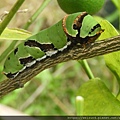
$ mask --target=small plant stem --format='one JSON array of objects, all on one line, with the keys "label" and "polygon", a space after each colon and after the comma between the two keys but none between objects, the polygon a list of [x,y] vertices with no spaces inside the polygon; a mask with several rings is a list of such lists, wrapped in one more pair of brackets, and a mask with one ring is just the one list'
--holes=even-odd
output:
[{"label": "small plant stem", "polygon": [[86,60],[82,60],[77,62],[80,62],[85,71],[90,79],[94,78],[94,76]]},{"label": "small plant stem", "polygon": [[8,14],[0,25],[0,36],[4,30],[11,20],[17,11],[25,0],[18,0],[10,11],[9,14]]},{"label": "small plant stem", "polygon": [[84,98],[81,96],[77,96],[76,99],[76,112],[77,116],[82,116],[83,115],[84,105]]},{"label": "small plant stem", "polygon": [[48,4],[51,0],[44,0],[42,4],[31,17],[28,21],[23,28],[25,29],[29,29],[28,28],[36,19],[43,10]]},{"label": "small plant stem", "polygon": [[14,90],[24,86],[25,84],[38,74],[44,70],[52,67],[62,62],[66,62],[70,60],[81,60],[91,58],[97,56],[103,55],[120,50],[120,36],[116,36],[114,37],[98,41],[91,45],[91,49],[87,48],[83,53],[83,49],[80,45],[71,47],[71,48],[68,52],[64,52],[61,54],[56,54],[56,58],[55,56],[54,59],[51,59],[51,57],[47,57],[45,60],[37,62],[37,64],[34,64],[34,67],[31,67],[27,69],[14,78],[12,79],[7,79],[0,82],[0,98],[13,91]]}]

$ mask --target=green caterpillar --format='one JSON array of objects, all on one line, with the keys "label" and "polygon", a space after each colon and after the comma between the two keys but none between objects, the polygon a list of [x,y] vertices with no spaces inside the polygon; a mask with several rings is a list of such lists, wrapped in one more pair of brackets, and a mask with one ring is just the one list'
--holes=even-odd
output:
[{"label": "green caterpillar", "polygon": [[11,52],[7,58],[4,65],[4,73],[7,77],[11,79],[15,78],[18,74],[22,72],[26,69],[33,66],[35,63],[36,65],[36,61],[40,61],[45,59],[47,57],[51,57],[51,56],[56,54],[59,52],[63,52],[68,49],[68,47],[78,44],[80,44],[82,45],[80,46],[85,48],[87,44],[89,44],[95,41],[100,35],[104,30],[102,30],[100,24],[90,15],[85,12],[75,13],[65,17],[57,23],[51,27],[41,31],[38,33],[30,37],[22,43],[17,46],[16,49]]}]

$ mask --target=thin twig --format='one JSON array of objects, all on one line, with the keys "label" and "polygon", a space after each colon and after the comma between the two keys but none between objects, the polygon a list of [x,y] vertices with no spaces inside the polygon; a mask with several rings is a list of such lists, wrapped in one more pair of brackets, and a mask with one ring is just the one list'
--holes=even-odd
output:
[{"label": "thin twig", "polygon": [[[9,14],[9,11],[4,11],[4,13],[0,15],[0,22],[4,20],[3,19]],[[25,13],[29,10],[27,9],[21,9],[23,10],[18,10],[17,13]]]},{"label": "thin twig", "polygon": [[57,52],[59,53],[54,56],[50,57],[48,57],[42,61],[38,62],[31,67],[26,69],[27,70],[22,71],[18,76],[13,79],[8,79],[1,82],[0,83],[0,97],[1,97],[13,91],[14,90],[24,86],[24,84],[31,80],[31,79],[42,71],[51,67],[52,67],[57,64],[62,62],[66,62],[70,60],[80,60],[87,59],[93,57],[102,55],[113,52],[120,50],[120,36],[116,36],[111,38],[99,41],[96,42],[90,45],[86,48],[85,49],[79,45],[74,46],[63,52]]}]

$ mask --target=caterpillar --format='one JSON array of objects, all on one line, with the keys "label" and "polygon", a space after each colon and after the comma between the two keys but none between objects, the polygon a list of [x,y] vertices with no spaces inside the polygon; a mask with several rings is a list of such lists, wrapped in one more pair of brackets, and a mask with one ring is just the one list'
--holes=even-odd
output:
[{"label": "caterpillar", "polygon": [[10,79],[11,79],[15,78],[18,74],[23,72],[26,69],[33,66],[37,61],[41,61],[48,57],[51,57],[59,52],[63,52],[68,49],[68,47],[78,44],[81,44],[81,47],[85,48],[87,44],[90,44],[94,42],[101,34],[104,30],[103,30],[98,22],[90,15],[86,12],[80,12],[78,13],[71,14],[69,15],[64,17],[64,18],[54,25],[46,29],[41,31],[34,35],[33,35],[20,44],[10,53],[5,61],[3,70],[5,75]]}]

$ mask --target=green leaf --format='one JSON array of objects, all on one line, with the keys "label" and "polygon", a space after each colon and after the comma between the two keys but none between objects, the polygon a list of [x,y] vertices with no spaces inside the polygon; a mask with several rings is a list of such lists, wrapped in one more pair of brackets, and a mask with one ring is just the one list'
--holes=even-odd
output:
[{"label": "green leaf", "polygon": [[99,38],[101,40],[112,37],[120,34],[118,32],[110,22],[106,20],[101,20],[100,24],[102,28],[103,30],[104,28],[104,31]]},{"label": "green leaf", "polygon": [[94,78],[96,79],[92,79],[87,82],[81,86],[77,94],[77,96],[82,96],[84,99],[84,106],[83,115],[120,115],[120,102],[116,99],[105,85],[99,78]]},{"label": "green leaf", "polygon": [[27,31],[22,29],[12,28],[6,28],[1,35],[0,38],[0,39],[4,40],[2,39],[9,40],[25,40],[27,38],[31,36],[30,32]]},{"label": "green leaf", "polygon": [[[117,66],[120,66],[120,51],[117,52],[115,52],[105,55],[104,56],[105,62],[107,66],[113,73],[116,77],[120,87],[120,67]],[[110,38],[111,37],[119,35],[119,34],[115,28],[107,21],[102,21],[101,24],[102,28],[106,30],[105,31],[100,37],[100,39]],[[120,101],[120,91],[119,89],[118,98]]]},{"label": "green leaf", "polygon": [[[118,82],[120,86],[120,67],[117,66],[120,66],[120,51],[112,53],[105,55],[104,56],[105,62],[107,66],[113,73],[116,77],[118,81]],[[105,31],[100,37],[100,39],[110,38],[111,37],[119,35],[119,34],[116,29],[112,26],[113,25],[108,22],[109,21],[103,20],[101,23],[102,28],[106,30]]]}]

